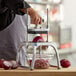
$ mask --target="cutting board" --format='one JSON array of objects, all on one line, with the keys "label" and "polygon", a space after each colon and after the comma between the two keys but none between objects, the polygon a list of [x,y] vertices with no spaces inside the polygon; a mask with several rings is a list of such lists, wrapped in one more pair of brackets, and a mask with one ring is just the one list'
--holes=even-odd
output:
[{"label": "cutting board", "polygon": [[48,69],[40,69],[28,70],[30,69],[20,68],[19,66],[19,68],[12,70],[6,70],[0,69],[0,76],[76,76],[76,67],[63,68],[59,69],[51,67]]}]

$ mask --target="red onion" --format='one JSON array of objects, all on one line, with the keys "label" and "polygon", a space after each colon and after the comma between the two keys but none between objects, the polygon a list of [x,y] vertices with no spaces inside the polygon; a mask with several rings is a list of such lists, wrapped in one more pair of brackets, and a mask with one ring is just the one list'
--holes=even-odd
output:
[{"label": "red onion", "polygon": [[12,67],[12,63],[8,61],[3,61],[3,68],[6,70],[10,69]]},{"label": "red onion", "polygon": [[10,61],[12,65],[11,68],[12,69],[16,69],[18,67],[18,63],[16,61],[12,60],[13,61]]},{"label": "red onion", "polygon": [[13,60],[11,61],[9,61],[3,60],[1,58],[0,63],[0,68],[4,68],[5,70],[12,69],[16,69],[18,66],[17,62]]},{"label": "red onion", "polygon": [[66,59],[64,59],[60,60],[60,62],[62,67],[67,68],[71,66],[71,65],[70,61]]},{"label": "red onion", "polygon": [[3,64],[4,60],[2,58],[0,61],[0,68],[3,68]]},{"label": "red onion", "polygon": [[[49,64],[48,60],[41,59],[37,59],[35,62],[34,68],[37,69],[45,69],[49,68]],[[31,64],[32,60],[29,60],[31,66]]]},{"label": "red onion", "polygon": [[40,36],[36,36],[33,40],[33,42],[44,42],[44,39]]}]

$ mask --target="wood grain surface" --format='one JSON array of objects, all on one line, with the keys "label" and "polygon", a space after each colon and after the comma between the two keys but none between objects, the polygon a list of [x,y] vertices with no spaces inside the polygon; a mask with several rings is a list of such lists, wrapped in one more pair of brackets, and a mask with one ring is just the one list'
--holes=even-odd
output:
[{"label": "wood grain surface", "polygon": [[31,70],[23,68],[20,68],[12,70],[6,70],[0,69],[0,76],[76,76],[76,67],[71,67],[69,68],[62,68],[58,70],[57,68],[41,69],[37,69]]}]

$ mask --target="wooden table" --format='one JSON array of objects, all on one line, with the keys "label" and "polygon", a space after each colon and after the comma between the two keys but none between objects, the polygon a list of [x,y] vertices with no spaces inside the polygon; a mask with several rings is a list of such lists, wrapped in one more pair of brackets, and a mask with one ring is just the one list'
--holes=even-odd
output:
[{"label": "wooden table", "polygon": [[59,70],[56,68],[42,69],[36,69],[32,70],[32,71],[27,69],[21,68],[20,68],[13,70],[6,70],[0,69],[0,76],[76,76],[76,67],[71,67],[69,68],[62,68]]}]

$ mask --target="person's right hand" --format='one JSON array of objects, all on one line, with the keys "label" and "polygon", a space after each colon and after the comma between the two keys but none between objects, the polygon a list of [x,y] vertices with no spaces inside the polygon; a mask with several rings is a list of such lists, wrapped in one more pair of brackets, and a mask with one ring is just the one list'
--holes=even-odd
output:
[{"label": "person's right hand", "polygon": [[42,23],[42,19],[40,15],[32,8],[28,8],[28,14],[30,15],[31,19],[31,23],[34,24],[41,24]]},{"label": "person's right hand", "polygon": [[42,23],[42,19],[40,15],[32,8],[31,7],[26,9],[24,8],[25,9],[20,9],[22,12],[27,13],[28,10],[28,13],[31,18],[31,23],[33,24],[37,24],[35,25],[40,24]]}]

